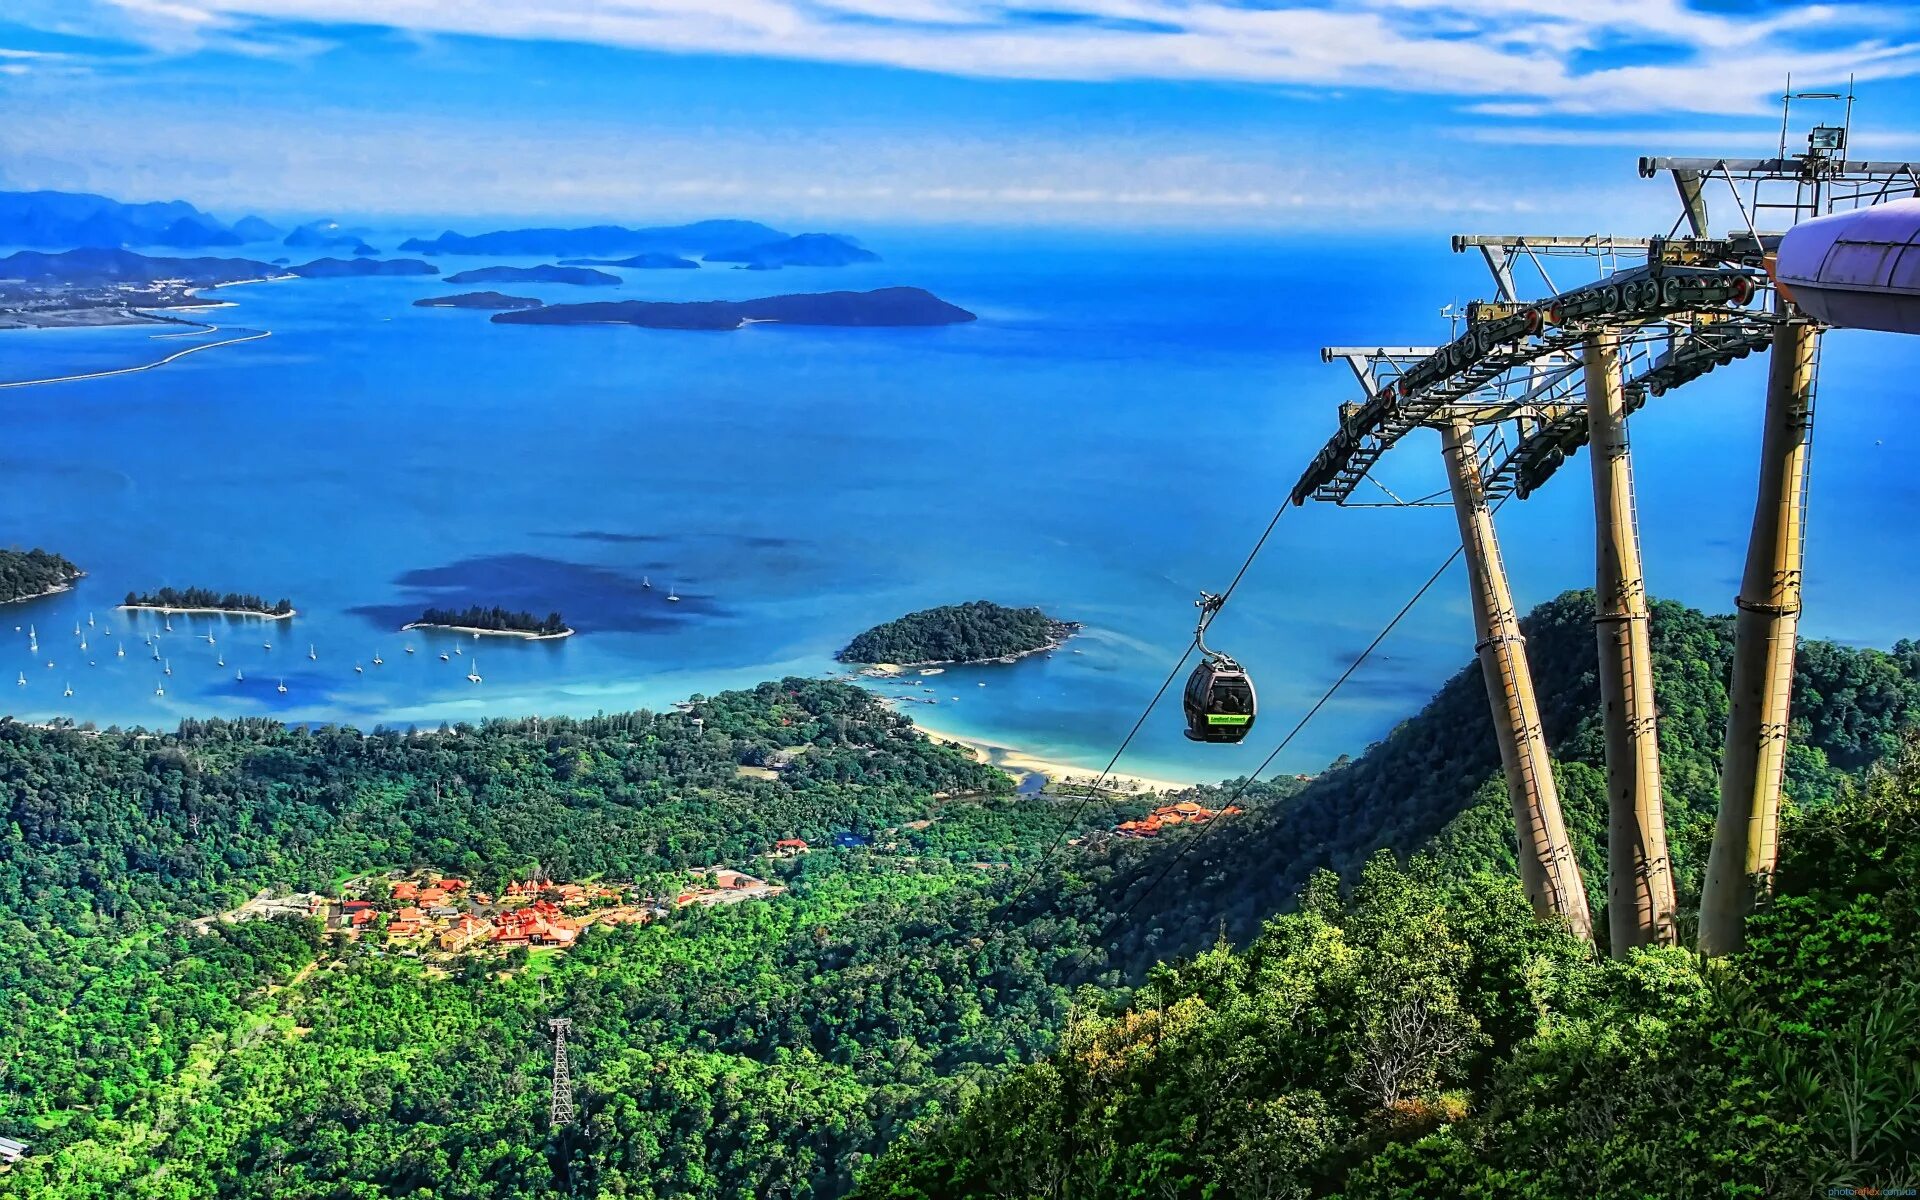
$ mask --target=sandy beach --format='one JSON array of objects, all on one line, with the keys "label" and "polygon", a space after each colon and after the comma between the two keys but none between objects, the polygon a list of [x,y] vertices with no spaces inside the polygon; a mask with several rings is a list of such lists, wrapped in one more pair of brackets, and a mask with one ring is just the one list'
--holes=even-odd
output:
[{"label": "sandy beach", "polygon": [[[1040,773],[1057,786],[1092,782],[1100,776],[1099,768],[1045,759],[1019,749],[953,733],[929,725],[908,711],[916,727],[935,741],[958,743],[968,748],[979,759],[1013,773]],[[1106,788],[1125,792],[1131,784],[1143,793],[1180,791],[1195,785],[1195,781],[1178,781],[1144,776],[1118,770],[1107,776]]]},{"label": "sandy beach", "polygon": [[157,612],[166,615],[212,615],[230,617],[243,617],[268,620],[289,619],[297,615],[297,610],[291,609],[285,612],[271,612],[247,609],[230,609],[211,607],[171,607],[153,604],[121,604],[113,606],[120,610]]},{"label": "sandy beach", "polygon": [[555,633],[541,633],[525,630],[497,629],[415,622],[401,626],[401,631],[428,630],[448,631],[483,636],[507,636],[531,641],[563,639],[574,635],[576,631],[570,627]]}]

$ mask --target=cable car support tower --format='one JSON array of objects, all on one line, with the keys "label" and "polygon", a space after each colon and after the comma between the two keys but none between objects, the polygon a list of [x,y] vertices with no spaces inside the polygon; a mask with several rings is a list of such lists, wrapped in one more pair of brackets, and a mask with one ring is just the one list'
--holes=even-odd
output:
[{"label": "cable car support tower", "polygon": [[[1480,252],[1492,276],[1493,298],[1467,304],[1445,346],[1325,347],[1322,359],[1349,364],[1365,396],[1340,408],[1338,429],[1302,474],[1290,497],[1349,506],[1453,506],[1467,566],[1478,650],[1515,821],[1523,887],[1537,911],[1592,936],[1586,893],[1566,835],[1524,645],[1495,530],[1494,511],[1509,498],[1526,499],[1583,445],[1589,446],[1595,525],[1595,620],[1606,745],[1609,939],[1613,952],[1676,940],[1674,888],[1665,831],[1646,588],[1641,558],[1628,421],[1649,400],[1757,350],[1772,351],[1754,518],[1737,608],[1736,645],[1718,821],[1701,906],[1700,947],[1711,955],[1738,948],[1746,913],[1772,874],[1784,763],[1804,546],[1804,515],[1819,328],[1774,287],[1768,271],[1783,229],[1813,216],[1920,194],[1920,163],[1848,160],[1846,124],[1815,126],[1803,153],[1786,154],[1785,114],[1779,154],[1767,159],[1641,158],[1640,176],[1672,175],[1682,210],[1665,237],[1456,235],[1453,250]],[[1406,499],[1379,477],[1379,463],[1408,433],[1437,430],[1447,476],[1446,491]],[[1708,222],[1708,198],[1730,195],[1736,219],[1717,237]],[[1522,276],[1538,276],[1543,299],[1522,300]],[[1593,277],[1573,287],[1555,283],[1571,266]],[[1846,99],[1838,94],[1789,92],[1783,101]]]}]

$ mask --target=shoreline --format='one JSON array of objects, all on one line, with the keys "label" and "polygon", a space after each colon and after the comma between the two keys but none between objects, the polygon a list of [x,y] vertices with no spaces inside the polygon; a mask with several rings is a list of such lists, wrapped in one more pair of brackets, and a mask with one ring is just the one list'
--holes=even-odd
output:
[{"label": "shoreline", "polygon": [[271,336],[272,330],[264,330],[241,336],[213,342],[197,344],[175,352],[156,361],[131,366],[57,377],[0,382],[0,389],[16,388],[112,377],[156,369],[198,352],[254,341]]},{"label": "shoreline", "polygon": [[81,572],[75,579],[40,592],[16,597],[0,602],[0,604],[7,604],[20,603],[56,595],[73,590],[79,578],[85,577],[85,572]]},{"label": "shoreline", "polygon": [[929,660],[909,662],[890,662],[858,663],[844,659],[835,659],[855,669],[855,673],[878,677],[898,676],[905,671],[933,667],[1004,665],[1037,654],[1049,653],[1063,648],[1081,628],[1076,625],[1073,631],[1048,644],[1009,654],[977,659],[953,660]]},{"label": "shoreline", "polygon": [[502,636],[515,637],[531,641],[564,639],[575,635],[577,631],[570,627],[556,633],[541,633],[532,631],[497,629],[418,622],[410,622],[401,627],[401,632],[420,630],[440,630],[489,636]]},{"label": "shoreline", "polygon": [[[957,743],[969,750],[976,759],[1010,772],[1042,774],[1052,784],[1064,786],[1091,782],[1100,776],[1099,769],[1042,757],[1017,748],[955,733],[925,724],[910,714],[902,713],[911,720],[915,728],[935,742]],[[1133,782],[1141,788],[1139,795],[1145,796],[1149,792],[1179,792],[1199,785],[1194,781],[1175,781],[1115,770],[1107,776],[1107,783],[1102,790],[1118,790],[1111,785]]]},{"label": "shoreline", "polygon": [[164,614],[240,616],[268,620],[289,619],[297,615],[297,608],[281,614],[256,610],[204,607],[172,607],[154,604],[120,604],[113,606],[118,610],[141,611],[152,611]]}]

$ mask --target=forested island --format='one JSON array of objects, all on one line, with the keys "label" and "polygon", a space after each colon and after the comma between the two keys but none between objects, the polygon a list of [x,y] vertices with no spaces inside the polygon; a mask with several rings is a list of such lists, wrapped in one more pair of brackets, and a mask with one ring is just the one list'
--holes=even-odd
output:
[{"label": "forested island", "polygon": [[194,587],[181,589],[163,587],[155,591],[143,593],[129,591],[120,607],[130,609],[151,609],[166,612],[199,612],[247,615],[278,619],[294,616],[295,610],[288,599],[284,597],[270,604],[260,595],[231,592],[220,593],[210,589]]},{"label": "forested island", "polygon": [[623,258],[569,258],[560,260],[561,266],[614,266],[638,269],[698,269],[700,262],[674,254],[658,252],[647,252]]},{"label": "forested island", "polygon": [[286,273],[268,264],[248,259],[209,257],[156,257],[121,249],[91,247],[57,252],[21,250],[0,258],[0,279],[40,285],[93,286],[109,284],[149,284],[159,280],[177,281],[193,287],[272,278]]},{"label": "forested island", "polygon": [[788,266],[834,267],[879,261],[879,256],[846,237],[828,234],[811,233],[705,254],[705,261],[715,263],[738,263],[751,270],[773,270]]},{"label": "forested island", "polygon": [[10,603],[66,591],[84,574],[75,564],[61,555],[36,548],[28,551],[0,549],[0,603]]},{"label": "forested island", "polygon": [[496,266],[466,270],[447,276],[447,282],[458,284],[509,282],[552,283],[579,286],[614,286],[622,282],[619,276],[603,271],[577,266],[538,265],[525,267]]},{"label": "forested island", "polygon": [[983,662],[1015,658],[1059,647],[1081,627],[1076,623],[1055,619],[1036,607],[1014,608],[983,600],[918,611],[872,628],[856,636],[836,657],[847,662],[909,666]]},{"label": "forested island", "polygon": [[476,605],[460,610],[428,608],[416,620],[405,625],[402,629],[439,628],[478,633],[516,636],[536,640],[567,637],[574,633],[557,610],[540,619],[530,612],[507,610],[499,606],[484,607]]},{"label": "forested island", "polygon": [[494,291],[479,291],[436,297],[418,299],[412,303],[417,307],[458,308],[492,310],[508,310],[540,307],[543,302],[537,298],[513,296]]},{"label": "forested island", "polygon": [[865,292],[844,291],[774,296],[742,301],[628,301],[551,305],[535,310],[497,314],[490,320],[504,324],[580,325],[625,324],[648,328],[686,330],[737,330],[749,324],[765,322],[798,325],[884,327],[936,326],[974,321],[976,315],[917,287],[894,287]]},{"label": "forested island", "polygon": [[610,257],[636,253],[683,253],[722,250],[728,247],[777,240],[787,235],[754,221],[716,219],[681,225],[633,228],[611,225],[572,228],[529,228],[463,235],[449,230],[432,239],[409,238],[398,247],[403,252],[468,255]]},{"label": "forested island", "polygon": [[[0,827],[15,831],[0,883],[0,980],[15,1018],[0,1025],[0,1134],[32,1142],[25,1160],[0,1175],[0,1196],[58,1200],[141,1194],[156,1179],[181,1196],[403,1195],[430,1186],[440,1200],[555,1200],[574,1195],[937,1198],[1050,1195],[1170,1197],[1800,1195],[1905,1185],[1920,1135],[1908,1080],[1920,1047],[1912,974],[1920,943],[1920,645],[1879,652],[1808,640],[1798,659],[1777,894],[1751,921],[1748,949],[1707,967],[1683,949],[1648,949],[1616,962],[1532,915],[1514,876],[1511,824],[1479,668],[1471,663],[1381,743],[1314,776],[1197,790],[1199,804],[1244,814],[1152,839],[1103,836],[1155,802],[1086,805],[1073,795],[1016,797],[1006,776],[925,739],[869,692],[799,677],[688,701],[683,712],[518,720],[371,734],[262,721],[188,721],[176,731],[83,732],[0,721]],[[429,964],[370,934],[346,943],[301,917],[194,928],[263,888],[343,895],[340,881],[387,869],[444,871],[494,895],[527,878],[628,880],[654,894],[678,873],[723,862],[787,887],[778,898],[582,932],[573,949]],[[1657,602],[1651,623],[1675,869],[1683,901],[1697,893],[1714,803],[1733,620]],[[1544,604],[1523,622],[1574,849],[1591,885],[1603,884],[1607,805],[1590,593]],[[547,1127],[551,1016],[569,1017],[576,1123]]]},{"label": "forested island", "polygon": [[422,276],[439,275],[439,269],[432,264],[412,259],[381,259],[366,257],[357,257],[350,259],[324,258],[289,268],[289,273],[304,278],[330,278],[376,276]]}]

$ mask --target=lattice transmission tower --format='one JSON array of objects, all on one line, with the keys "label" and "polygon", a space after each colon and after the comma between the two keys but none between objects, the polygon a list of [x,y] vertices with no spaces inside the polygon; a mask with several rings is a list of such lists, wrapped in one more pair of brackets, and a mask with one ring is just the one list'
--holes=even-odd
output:
[{"label": "lattice transmission tower", "polygon": [[548,1022],[554,1041],[554,1058],[552,1078],[549,1124],[550,1131],[556,1131],[572,1124],[575,1119],[572,1088],[565,1038],[572,1025],[569,1018],[553,1018]]}]

